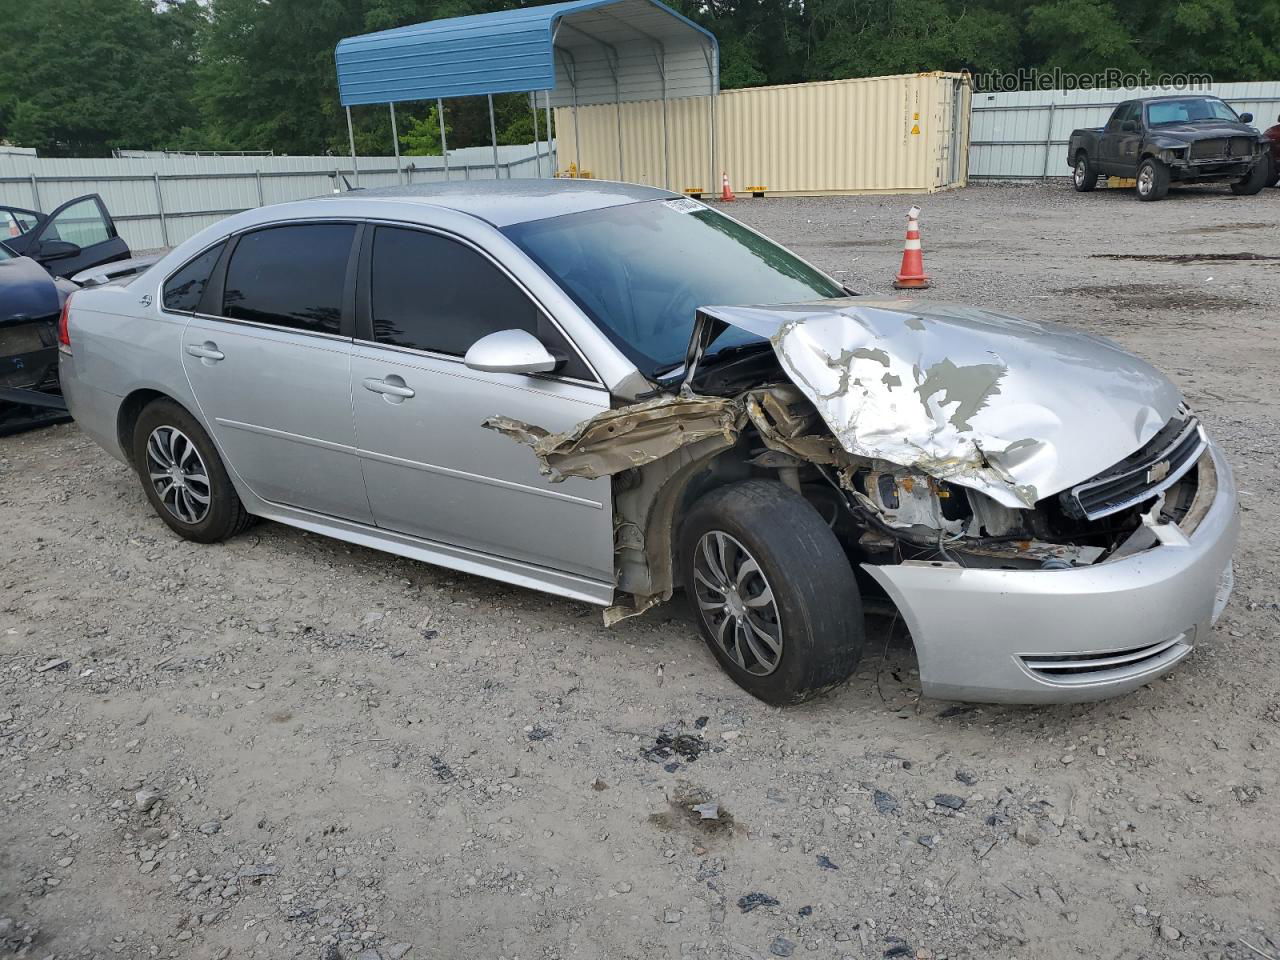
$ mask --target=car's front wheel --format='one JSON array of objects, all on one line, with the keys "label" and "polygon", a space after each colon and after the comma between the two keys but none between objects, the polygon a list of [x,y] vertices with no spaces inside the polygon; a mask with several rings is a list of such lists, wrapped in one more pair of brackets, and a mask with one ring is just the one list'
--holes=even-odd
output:
[{"label": "car's front wheel", "polygon": [[1094,190],[1097,185],[1099,174],[1085,153],[1081,152],[1076,159],[1073,171],[1073,185],[1075,190],[1079,192],[1089,192]]},{"label": "car's front wheel", "polygon": [[203,543],[212,543],[226,539],[244,530],[252,521],[239,498],[211,439],[197,420],[177,402],[165,399],[155,401],[144,408],[133,428],[133,461],[148,500],[164,522],[183,538]]},{"label": "car's front wheel", "polygon": [[1162,199],[1166,196],[1169,188],[1170,176],[1168,166],[1151,156],[1142,161],[1137,171],[1136,190],[1139,199],[1145,201],[1154,201]]},{"label": "car's front wheel", "polygon": [[1232,193],[1239,196],[1252,196],[1260,192],[1271,180],[1272,172],[1269,158],[1264,157],[1252,166],[1249,175],[1229,185]]},{"label": "car's front wheel", "polygon": [[718,488],[696,502],[683,523],[680,545],[685,588],[702,634],[713,655],[736,682],[755,697],[775,705],[800,703],[846,680],[857,666],[864,640],[863,610],[853,570],[837,539],[819,513],[804,498],[779,482],[750,480]]}]

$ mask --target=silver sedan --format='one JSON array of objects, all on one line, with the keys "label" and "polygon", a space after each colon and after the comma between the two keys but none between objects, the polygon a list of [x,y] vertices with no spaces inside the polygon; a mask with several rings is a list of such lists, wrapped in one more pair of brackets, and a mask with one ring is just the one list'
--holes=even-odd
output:
[{"label": "silver sedan", "polygon": [[741,223],[698,202],[649,187],[586,181],[519,181],[366,191],[251,210],[202,231],[141,275],[74,293],[61,321],[61,379],[72,413],[90,437],[134,468],[155,511],[178,535],[204,544],[234,536],[259,516],[401,555],[604,606],[610,624],[685,592],[708,647],[738,685],[772,704],[798,703],[849,678],[868,640],[863,603],[895,608],[911,632],[925,694],[955,699],[1042,702],[1094,699],[1129,691],[1171,668],[1207,637],[1227,598],[1238,517],[1228,464],[1169,379],[1113,343],[1040,322],[929,301],[863,298]]}]

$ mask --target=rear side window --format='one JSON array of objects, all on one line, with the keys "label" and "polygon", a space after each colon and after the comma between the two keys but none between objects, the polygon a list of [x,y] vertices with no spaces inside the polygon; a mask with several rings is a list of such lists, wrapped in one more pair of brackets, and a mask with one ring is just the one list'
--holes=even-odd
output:
[{"label": "rear side window", "polygon": [[7,237],[17,237],[31,230],[39,220],[32,214],[25,211],[9,208],[0,209],[0,239]]},{"label": "rear side window", "polygon": [[336,334],[340,332],[344,286],[355,228],[353,224],[306,224],[263,229],[241,237],[230,259],[224,287],[222,313],[225,317],[313,332]]},{"label": "rear side window", "polygon": [[175,273],[163,287],[163,305],[166,310],[177,312],[193,312],[197,309],[211,274],[225,245],[225,241],[215,245],[190,261]]},{"label": "rear side window", "polygon": [[531,298],[488,258],[463,243],[435,234],[409,229],[379,227],[374,235],[370,300],[374,337],[377,342],[461,357],[480,338],[501,330],[522,329],[538,337],[552,353],[565,361],[557,373],[581,379],[593,379],[589,369]]}]

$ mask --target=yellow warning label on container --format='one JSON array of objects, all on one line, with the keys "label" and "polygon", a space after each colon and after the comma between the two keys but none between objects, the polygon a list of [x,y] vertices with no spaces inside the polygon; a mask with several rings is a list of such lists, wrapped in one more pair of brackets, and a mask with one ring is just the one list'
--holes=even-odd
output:
[{"label": "yellow warning label on container", "polygon": [[920,128],[918,124],[914,124],[910,132],[913,135],[918,135],[921,133]]}]

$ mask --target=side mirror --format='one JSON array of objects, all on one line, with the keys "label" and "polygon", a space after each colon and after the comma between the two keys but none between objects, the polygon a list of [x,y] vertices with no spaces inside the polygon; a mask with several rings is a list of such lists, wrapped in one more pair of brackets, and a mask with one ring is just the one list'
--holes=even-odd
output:
[{"label": "side mirror", "polygon": [[81,247],[71,242],[60,240],[46,240],[41,242],[36,258],[40,260],[54,260],[71,258],[81,254]]},{"label": "side mirror", "polygon": [[489,334],[474,343],[468,350],[464,358],[465,366],[478,371],[527,374],[551,372],[558,366],[558,362],[539,340],[527,331],[516,329],[508,329]]},{"label": "side mirror", "polygon": [[1245,112],[1240,115],[1240,121],[1244,123],[1248,124],[1252,123],[1254,119],[1254,115],[1250,112]]},{"label": "side mirror", "polygon": [[1120,128],[1122,132],[1137,132],[1138,128],[1136,121],[1130,120],[1122,121]]}]

